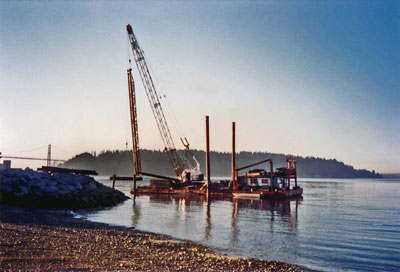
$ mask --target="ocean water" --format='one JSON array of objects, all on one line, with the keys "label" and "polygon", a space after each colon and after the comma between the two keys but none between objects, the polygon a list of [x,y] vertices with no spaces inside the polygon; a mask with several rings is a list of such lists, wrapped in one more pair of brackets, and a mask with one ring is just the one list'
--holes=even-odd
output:
[{"label": "ocean water", "polygon": [[[289,201],[248,200],[228,199],[206,199],[205,197],[139,196],[113,208],[82,213],[88,220],[136,228],[142,230],[164,234],[180,239],[187,239],[211,246],[218,252],[229,255],[281,261],[296,264],[312,270],[325,271],[400,271],[400,180],[350,179],[300,179],[299,184],[304,190],[303,198]],[[131,182],[117,181],[116,187],[128,195],[131,187]],[[98,180],[109,185],[108,178],[99,177]]]}]

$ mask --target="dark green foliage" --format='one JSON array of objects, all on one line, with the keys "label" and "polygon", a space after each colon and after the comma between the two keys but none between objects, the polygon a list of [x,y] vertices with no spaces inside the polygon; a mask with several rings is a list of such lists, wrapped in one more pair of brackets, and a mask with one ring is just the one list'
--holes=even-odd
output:
[{"label": "dark green foliage", "polygon": [[[269,158],[273,159],[274,165],[274,170],[278,167],[286,166],[286,157],[296,158],[299,177],[343,178],[382,178],[382,176],[374,171],[362,170],[357,170],[352,167],[334,159],[326,159],[311,157],[305,157],[262,152],[239,152],[236,157],[236,163],[237,167],[243,166]],[[133,157],[131,151],[103,151],[98,156],[94,156],[88,153],[83,153],[76,156],[63,164],[62,167],[96,170],[101,175],[110,175],[114,174],[131,176],[133,173]],[[142,171],[164,175],[175,176],[167,155],[167,154],[161,151],[149,150],[144,149],[140,151],[142,163]],[[211,152],[211,170],[212,176],[228,177],[231,176],[231,153],[219,152]],[[205,151],[193,150],[192,152],[201,165],[201,169],[205,174]],[[259,168],[264,168],[269,170],[269,164],[267,163],[256,167]],[[194,165],[193,161],[190,157],[190,162]]]}]

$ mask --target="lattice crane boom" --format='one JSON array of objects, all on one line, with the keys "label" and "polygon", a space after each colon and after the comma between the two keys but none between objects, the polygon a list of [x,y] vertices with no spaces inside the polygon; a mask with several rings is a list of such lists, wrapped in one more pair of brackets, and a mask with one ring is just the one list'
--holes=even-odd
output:
[{"label": "lattice crane boom", "polygon": [[130,25],[128,23],[127,30],[129,39],[136,64],[139,73],[144,86],[145,91],[148,99],[154,116],[156,120],[157,126],[163,141],[165,148],[174,170],[177,176],[180,177],[184,169],[184,163],[178,153],[176,149],[160,102],[158,93],[157,92],[150,73],[145,59],[143,50],[141,49]]}]

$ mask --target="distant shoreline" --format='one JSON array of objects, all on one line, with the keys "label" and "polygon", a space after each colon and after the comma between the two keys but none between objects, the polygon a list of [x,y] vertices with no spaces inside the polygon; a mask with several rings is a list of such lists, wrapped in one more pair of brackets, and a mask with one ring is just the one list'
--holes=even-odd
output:
[{"label": "distant shoreline", "polygon": [[[290,157],[295,159],[297,164],[297,173],[298,177],[313,178],[383,178],[383,176],[373,170],[360,169],[356,169],[352,166],[339,161],[335,159],[296,156],[288,154],[281,154],[262,152],[246,152],[242,151],[237,153],[236,158],[236,163],[237,167],[250,164],[268,158],[273,160],[273,168],[283,167],[287,165],[286,158]],[[111,175],[115,174],[123,176],[132,174],[133,164],[133,157],[131,151],[126,151],[115,150],[111,151],[103,151],[98,154],[84,153],[77,155],[59,166],[61,167],[96,170],[101,175]],[[145,172],[155,173],[167,176],[173,176],[174,174],[168,157],[166,153],[161,151],[143,149],[139,151],[141,155],[142,170]],[[211,151],[210,158],[212,176],[231,176],[231,154],[226,152],[219,152]],[[199,162],[201,171],[205,174],[205,152],[200,150],[192,150],[193,154]],[[263,168],[268,169],[269,165],[259,165],[258,168]],[[180,150],[181,154],[183,155],[185,151]],[[191,165],[196,165],[193,161]]]},{"label": "distant shoreline", "polygon": [[400,177],[400,173],[388,173],[386,174],[380,174],[382,175],[384,179],[399,179]]}]

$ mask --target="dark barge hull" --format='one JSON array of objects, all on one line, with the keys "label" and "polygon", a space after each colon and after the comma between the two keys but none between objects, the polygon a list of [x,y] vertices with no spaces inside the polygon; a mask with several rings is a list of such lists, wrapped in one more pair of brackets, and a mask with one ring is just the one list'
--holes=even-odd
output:
[{"label": "dark barge hull", "polygon": [[294,198],[302,196],[303,192],[302,188],[298,187],[298,188],[287,190],[274,191],[260,190],[255,191],[251,192],[243,191],[237,191],[232,193],[235,198],[245,198],[266,199],[283,199]]},{"label": "dark barge hull", "polygon": [[[303,189],[299,187],[294,189],[277,191],[259,190],[251,192],[243,191],[238,191],[234,192],[230,189],[224,189],[210,190],[209,194],[215,196],[227,197],[244,198],[269,199],[283,199],[294,198],[302,196]],[[190,188],[186,187],[180,188],[156,188],[148,186],[141,186],[136,188],[136,194],[156,194],[179,195],[191,196],[202,195],[207,195],[207,189],[203,188]],[[133,187],[131,190],[131,194],[135,194],[135,190]]]},{"label": "dark barge hull", "polygon": [[[178,188],[156,188],[148,186],[140,186],[136,188],[136,194],[157,194],[178,195],[192,196],[199,195],[206,195],[207,193],[207,189],[205,188],[190,188],[186,187]],[[212,195],[227,196],[232,196],[232,190],[226,189],[228,190],[210,190],[210,194]],[[131,194],[135,194],[135,190],[133,187],[131,190]]]}]

